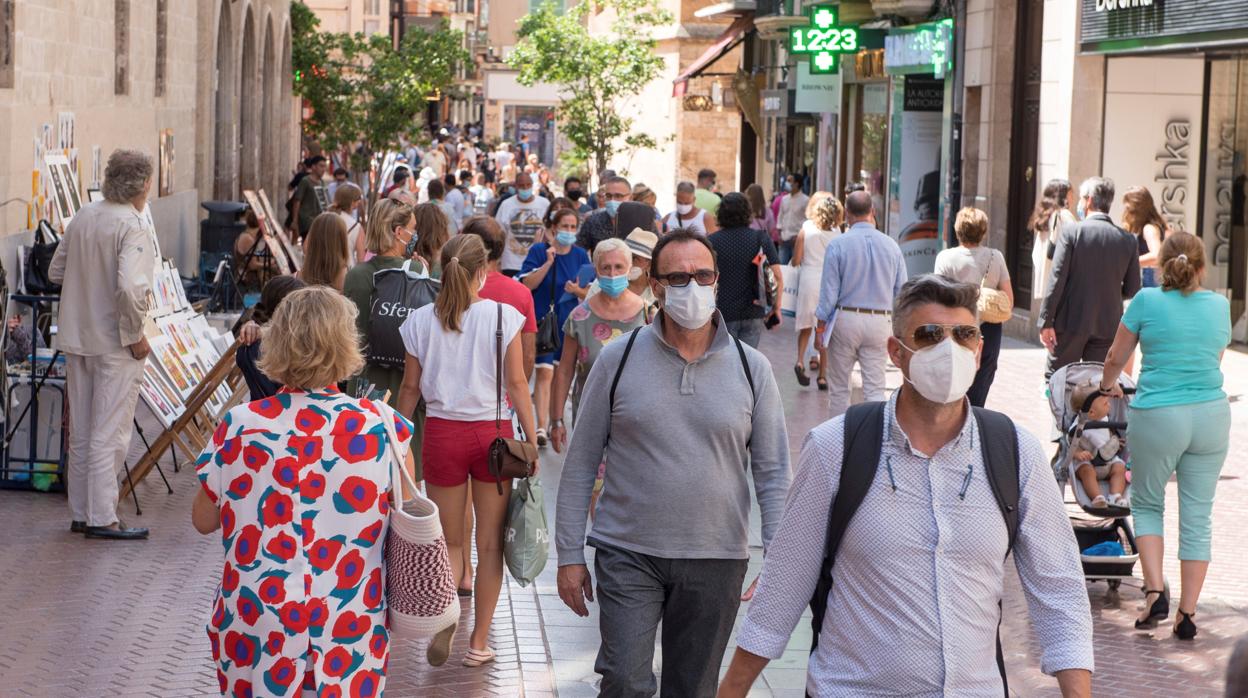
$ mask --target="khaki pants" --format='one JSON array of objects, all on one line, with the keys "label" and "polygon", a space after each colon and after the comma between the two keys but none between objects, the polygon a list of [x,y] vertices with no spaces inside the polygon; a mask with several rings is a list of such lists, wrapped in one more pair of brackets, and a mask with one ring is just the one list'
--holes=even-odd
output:
[{"label": "khaki pants", "polygon": [[144,361],[136,361],[126,349],[119,352],[95,356],[67,355],[67,388],[70,419],[68,458],[68,497],[73,521],[85,521],[88,526],[108,526],[117,522],[118,474],[130,445],[133,431],[133,420]]},{"label": "khaki pants", "polygon": [[892,333],[891,316],[860,313],[838,309],[827,349],[828,362],[827,373],[831,417],[836,417],[846,412],[850,404],[852,388],[851,383],[852,368],[856,362],[860,367],[864,401],[879,401],[885,399],[885,371],[888,360],[887,339]]}]

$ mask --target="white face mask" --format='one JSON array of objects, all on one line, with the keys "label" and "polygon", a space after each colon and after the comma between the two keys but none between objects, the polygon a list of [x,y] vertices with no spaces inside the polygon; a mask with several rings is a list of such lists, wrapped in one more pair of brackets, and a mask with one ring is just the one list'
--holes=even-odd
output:
[{"label": "white face mask", "polygon": [[483,275],[481,278],[479,283],[478,294],[480,294],[483,290],[486,284],[488,277],[487,275]]},{"label": "white face mask", "polygon": [[702,328],[709,322],[715,310],[716,290],[715,286],[702,286],[691,280],[689,284],[683,287],[666,287],[663,303],[664,312],[683,328],[691,330]]},{"label": "white face mask", "polygon": [[962,400],[973,383],[977,369],[976,353],[954,341],[953,337],[947,337],[938,344],[916,351],[902,344],[903,348],[913,351],[906,378],[925,399],[938,404],[948,404]]},{"label": "white face mask", "polygon": [[632,266],[629,271],[628,278],[630,281],[634,281],[638,279],[643,275],[643,271],[640,267],[636,266]]},{"label": "white face mask", "polygon": [[686,215],[690,213],[693,208],[693,204],[676,204],[676,210],[679,215]]}]

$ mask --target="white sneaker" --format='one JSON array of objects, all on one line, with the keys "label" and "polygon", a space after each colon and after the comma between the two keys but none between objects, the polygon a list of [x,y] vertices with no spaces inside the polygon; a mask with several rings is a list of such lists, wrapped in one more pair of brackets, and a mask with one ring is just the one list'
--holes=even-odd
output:
[{"label": "white sneaker", "polygon": [[1103,509],[1108,508],[1108,501],[1105,496],[1099,495],[1091,501],[1090,507],[1094,509]]}]

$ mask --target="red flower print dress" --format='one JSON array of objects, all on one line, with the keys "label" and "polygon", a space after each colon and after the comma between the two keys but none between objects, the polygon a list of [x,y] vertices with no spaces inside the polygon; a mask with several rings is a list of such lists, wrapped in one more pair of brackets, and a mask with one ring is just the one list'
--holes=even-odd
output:
[{"label": "red flower print dress", "polygon": [[389,639],[385,604],[383,555],[389,505],[390,469],[384,418],[393,414],[399,450],[408,448],[412,433],[410,422],[390,410],[328,389],[308,392],[288,391],[229,410],[195,465],[200,482],[220,510],[225,557],[222,578],[207,628],[223,696],[295,696],[299,695],[369,697],[383,694]]}]

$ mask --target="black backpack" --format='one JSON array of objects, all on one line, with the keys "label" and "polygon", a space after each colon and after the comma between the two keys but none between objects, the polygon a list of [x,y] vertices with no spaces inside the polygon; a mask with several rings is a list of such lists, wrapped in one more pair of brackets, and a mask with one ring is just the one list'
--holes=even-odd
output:
[{"label": "black backpack", "polygon": [[399,330],[409,314],[418,308],[433,302],[440,288],[440,282],[426,276],[409,275],[407,262],[400,268],[385,269],[375,272],[373,276],[374,287],[367,326],[365,358],[369,364],[390,368],[403,368],[406,360],[406,350]]},{"label": "black backpack", "polygon": [[[811,653],[817,648],[829,593],[833,585],[832,568],[842,538],[875,477],[883,442],[885,402],[869,402],[850,407],[845,416],[843,456],[838,490],[829,512],[826,543],[818,581],[811,602],[813,635]],[[982,453],[989,482],[1005,521],[1008,535],[1007,558],[1013,548],[1018,530],[1019,477],[1017,437],[1014,424],[1006,415],[974,406],[973,413],[978,423]],[[1007,698],[1009,694],[1000,639],[998,630],[996,659]]]}]

